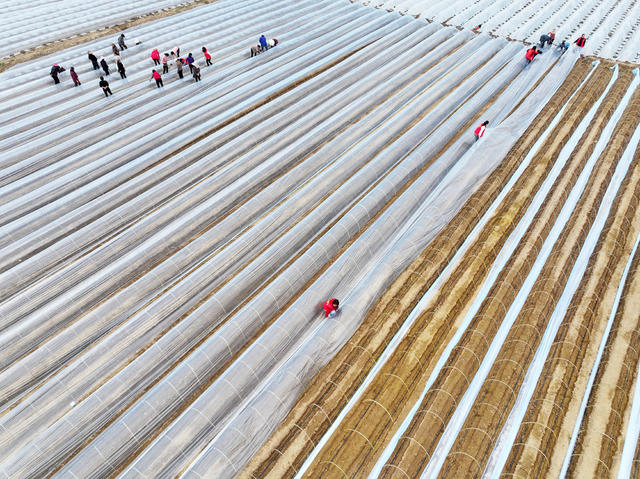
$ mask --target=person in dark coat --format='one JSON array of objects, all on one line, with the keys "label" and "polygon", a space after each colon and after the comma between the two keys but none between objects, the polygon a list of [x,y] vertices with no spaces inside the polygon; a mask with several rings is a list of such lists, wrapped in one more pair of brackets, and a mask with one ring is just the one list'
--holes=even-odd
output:
[{"label": "person in dark coat", "polygon": [[195,82],[197,82],[201,80],[200,72],[200,68],[198,64],[194,62],[194,63],[191,64],[192,68],[192,72]]},{"label": "person in dark coat", "polygon": [[111,89],[110,91],[109,83],[105,80],[103,76],[101,76],[100,79],[99,85],[103,90],[104,94],[105,92],[105,97],[107,97],[112,94]]},{"label": "person in dark coat", "polygon": [[191,53],[188,53],[188,55],[185,59],[185,63],[189,66],[190,72],[193,73],[193,69],[192,64],[193,64],[195,60]]},{"label": "person in dark coat", "polygon": [[111,74],[110,73],[108,65],[104,57],[101,57],[100,62],[100,64],[103,70],[107,76]]},{"label": "person in dark coat", "polygon": [[97,57],[94,55],[92,51],[89,51],[88,54],[88,58],[92,63],[94,71],[100,68]]},{"label": "person in dark coat", "polygon": [[77,74],[74,69],[74,67],[71,67],[70,70],[70,74],[71,78],[74,82],[74,86],[78,86],[82,84],[81,83]]},{"label": "person in dark coat", "polygon": [[126,77],[126,71],[124,66],[121,60],[119,59],[117,62],[117,69],[122,79],[125,79]]},{"label": "person in dark coat", "polygon": [[182,59],[177,59],[176,62],[177,72],[180,79],[184,78],[183,77],[183,67],[184,65]]},{"label": "person in dark coat", "polygon": [[59,84],[60,82],[58,76],[61,72],[65,71],[65,69],[57,64],[58,63],[54,63],[50,71],[50,75],[53,79],[54,80],[54,84]]},{"label": "person in dark coat", "polygon": [[119,44],[121,50],[127,49],[127,47],[125,43],[125,34],[123,33],[119,36],[118,40],[118,44]]},{"label": "person in dark coat", "polygon": [[579,47],[582,48],[585,46],[586,42],[586,38],[584,34],[581,34],[581,36],[573,42]]},{"label": "person in dark coat", "polygon": [[155,69],[153,70],[152,71],[152,80],[153,78],[156,82],[157,88],[163,87],[163,83],[162,78],[160,73],[158,73]]},{"label": "person in dark coat", "polygon": [[268,50],[268,43],[266,38],[265,35],[261,35],[259,39],[259,41],[262,51],[264,51]]}]

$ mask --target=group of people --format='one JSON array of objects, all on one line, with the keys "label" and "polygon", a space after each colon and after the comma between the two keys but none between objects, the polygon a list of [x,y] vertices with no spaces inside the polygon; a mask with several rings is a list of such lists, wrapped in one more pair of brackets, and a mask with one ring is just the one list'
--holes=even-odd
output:
[{"label": "group of people", "polygon": [[[547,45],[551,46],[554,43],[556,34],[555,30],[551,30],[549,33],[541,35],[539,42],[539,47],[535,45],[528,49],[525,54],[525,59],[526,61],[525,66],[529,64],[537,55],[542,53],[542,49]],[[586,45],[586,37],[584,33],[573,42],[577,47],[582,48]],[[563,53],[567,51],[570,45],[566,40],[565,40],[556,47]]]},{"label": "group of people", "polygon": [[270,48],[272,48],[278,45],[278,39],[274,38],[268,41],[265,35],[260,35],[259,41],[256,45],[251,47],[250,52],[250,56],[252,57],[256,56],[261,53],[266,51]]},{"label": "group of people", "polygon": [[[163,87],[162,75],[169,73],[170,65],[175,63],[177,74],[180,79],[184,78],[183,68],[187,66],[195,82],[201,81],[201,68],[191,52],[185,57],[180,57],[180,48],[176,46],[168,53],[161,55],[157,48],[153,49],[150,56],[155,66],[162,66],[162,73],[153,68],[150,80],[155,80],[157,88]],[[94,71],[102,69],[104,73],[100,78],[99,85],[106,97],[112,94],[109,83],[104,77],[110,75],[111,71],[104,56],[99,58],[90,50],[88,56]],[[125,33],[119,36],[117,44],[112,42],[111,46],[116,68],[122,79],[127,78],[126,70],[119,52],[128,48],[125,41]],[[267,40],[266,35],[261,35],[257,46],[251,49],[252,57],[278,44],[277,39]],[[59,74],[67,70],[55,62],[51,69],[50,74],[56,84],[60,83]],[[203,59],[206,66],[212,66],[212,56],[204,45],[202,49]],[[75,87],[81,85],[80,78],[72,66],[69,72]],[[140,41],[136,40],[136,44],[140,44]]]}]

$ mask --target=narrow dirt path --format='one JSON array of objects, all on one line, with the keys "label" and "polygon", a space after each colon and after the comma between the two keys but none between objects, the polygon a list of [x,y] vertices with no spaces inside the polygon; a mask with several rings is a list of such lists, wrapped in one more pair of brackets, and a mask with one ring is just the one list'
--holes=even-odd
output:
[{"label": "narrow dirt path", "polygon": [[[292,476],[311,450],[314,444],[330,426],[373,365],[392,336],[428,287],[439,273],[505,183],[537,138],[536,128],[543,128],[584,77],[588,69],[588,62],[583,62],[575,68],[574,73],[548,107],[540,114],[533,128],[528,132],[496,171],[470,200],[454,220],[387,292],[352,340],[325,369],[312,384],[279,430],[262,449],[245,471],[246,476],[263,477]],[[369,453],[374,460],[376,455],[357,427],[361,424],[372,424],[387,437],[393,431],[388,427],[407,414],[408,409],[398,413],[397,409],[415,401],[419,384],[423,383],[439,352],[454,329],[442,311],[462,308],[464,303],[458,301],[455,293],[438,299],[443,305],[437,310],[430,309],[422,315],[389,361],[394,367],[385,366],[363,396],[371,400],[359,402],[333,436],[330,444],[338,444],[337,438],[355,431],[344,450],[357,459],[359,451]],[[489,264],[484,254],[498,254],[492,244],[514,224],[502,218],[488,228],[467,261],[457,270],[451,283],[462,282],[465,288],[477,284]],[[381,383],[390,394],[388,401],[372,395],[380,391]],[[371,418],[359,421],[362,407],[370,412]],[[509,203],[521,206],[526,202],[527,192],[520,199]],[[536,185],[539,175],[523,175]],[[321,460],[317,460],[313,476],[323,467]],[[384,443],[383,439],[374,442],[376,451]],[[373,464],[369,464],[358,472],[362,474]],[[385,409],[393,415],[394,421],[390,421]],[[510,211],[510,218],[518,212]],[[448,284],[443,290],[451,290]]]},{"label": "narrow dirt path", "polygon": [[[596,251],[588,267],[585,279],[556,336],[546,364],[523,421],[503,473],[506,476],[558,476],[564,457],[593,362],[629,255],[640,227],[640,218],[636,213],[640,199],[640,163],[636,161],[621,189]],[[637,111],[640,106],[640,93],[636,93],[613,136],[611,147],[607,155],[618,156],[638,123]]]},{"label": "narrow dirt path", "polygon": [[614,467],[614,458],[622,449],[626,427],[625,418],[631,405],[631,391],[638,365],[640,346],[640,255],[636,254],[632,266],[605,350],[603,360],[597,374],[595,385],[589,400],[568,473],[568,477],[608,477]]},{"label": "narrow dirt path", "polygon": [[[605,151],[592,172],[584,193],[553,249],[503,345],[450,452],[441,472],[444,477],[454,477],[461,473],[468,477],[480,477],[499,433],[514,403],[528,367],[542,338],[542,334],[559,299],[594,219],[600,202],[616,166],[620,151]],[[585,160],[590,156],[600,133],[627,89],[632,77],[631,72],[627,70],[620,74],[619,79],[609,93],[586,135],[574,151],[575,159]],[[570,172],[576,181],[581,168]],[[633,131],[632,125],[627,125],[627,134]],[[563,200],[557,205],[564,206]],[[618,145],[619,150],[624,148]]]},{"label": "narrow dirt path", "polygon": [[[464,395],[507,311],[535,260],[546,237],[559,213],[578,172],[582,170],[587,158],[572,155],[541,208],[504,269],[500,274],[441,372],[433,384],[392,456],[383,476],[392,477],[407,474],[411,476],[418,475],[427,464],[446,426],[456,410],[458,402]],[[540,181],[545,177],[543,167],[546,158],[549,166],[553,165],[569,136],[596,99],[600,96],[610,78],[611,72],[605,68],[600,68],[594,75],[582,94],[578,96],[566,112],[558,132],[548,140],[532,163],[532,167],[540,169],[536,180]],[[517,186],[512,189],[522,194],[523,212],[537,190],[537,186],[525,192]],[[506,199],[501,210],[496,213],[496,218],[505,220],[504,211],[513,205]],[[502,244],[504,239],[494,245],[497,250]]]}]

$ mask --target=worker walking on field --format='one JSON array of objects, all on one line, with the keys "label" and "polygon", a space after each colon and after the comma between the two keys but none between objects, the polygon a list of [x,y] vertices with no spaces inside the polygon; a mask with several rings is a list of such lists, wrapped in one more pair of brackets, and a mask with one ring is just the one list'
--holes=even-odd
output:
[{"label": "worker walking on field", "polygon": [[60,82],[58,76],[61,72],[65,71],[65,69],[57,64],[58,63],[54,63],[50,71],[50,75],[53,79],[54,80],[54,84],[59,84]]},{"label": "worker walking on field", "polygon": [[203,54],[205,58],[207,67],[212,65],[211,58],[212,58],[210,54],[207,50],[203,45],[202,50]]},{"label": "worker walking on field", "polygon": [[195,62],[193,62],[190,66],[192,67],[192,71],[193,77],[196,83],[197,82],[201,80],[200,72],[200,68],[199,65]]},{"label": "worker walking on field", "polygon": [[333,317],[336,313],[337,312],[339,307],[339,303],[338,299],[334,298],[330,298],[332,299],[328,299],[323,305],[323,308],[325,312],[325,318],[330,316]]},{"label": "worker walking on field", "polygon": [[268,43],[266,38],[264,34],[260,36],[259,41],[261,48],[263,52],[267,50],[268,50]]},{"label": "worker walking on field", "polygon": [[100,64],[106,76],[110,75],[110,71],[107,63],[104,57],[101,57],[100,62]]},{"label": "worker walking on field", "polygon": [[71,67],[70,70],[70,76],[74,83],[74,86],[78,86],[82,84],[81,83],[77,74],[74,69],[74,67]]},{"label": "worker walking on field", "polygon": [[581,34],[581,36],[573,42],[579,47],[582,48],[585,46],[586,42],[586,38],[584,34]]},{"label": "worker walking on field", "polygon": [[478,141],[484,134],[489,123],[489,121],[485,121],[477,127],[474,132],[475,140],[476,141]]},{"label": "worker walking on field", "polygon": [[121,60],[119,59],[117,62],[117,69],[122,79],[125,79],[126,77],[126,71],[124,66]]},{"label": "worker walking on field", "polygon": [[151,54],[151,58],[156,66],[159,65],[160,65],[160,55],[158,50],[156,49],[158,48],[154,48]]},{"label": "worker walking on field", "polygon": [[183,77],[183,64],[184,66],[182,59],[179,59],[179,57],[176,61],[177,72],[180,79],[184,78]]},{"label": "worker walking on field", "polygon": [[119,36],[118,41],[118,43],[120,47],[121,50],[127,49],[127,47],[125,43],[125,34],[123,33]]},{"label": "worker walking on field", "polygon": [[153,78],[156,82],[157,88],[163,87],[163,83],[161,75],[154,69],[152,71],[152,80]]},{"label": "worker walking on field", "polygon": [[103,76],[101,76],[100,79],[99,85],[102,89],[105,95],[105,97],[107,97],[112,94],[111,89],[110,91],[109,83],[105,80]]},{"label": "worker walking on field", "polygon": [[163,74],[164,74],[168,73],[169,69],[168,66],[169,58],[169,54],[167,53],[165,53],[162,58],[161,62],[163,67]]},{"label": "worker walking on field", "polygon": [[96,70],[100,68],[97,57],[94,55],[92,51],[89,51],[88,53],[88,57],[89,59],[92,63],[93,69]]},{"label": "worker walking on field", "polygon": [[537,55],[541,53],[537,48],[538,47],[534,46],[533,47],[527,50],[525,56],[526,62],[525,66],[529,64],[535,57]]},{"label": "worker walking on field", "polygon": [[188,55],[185,59],[185,63],[189,66],[190,72],[193,73],[193,68],[192,64],[193,64],[195,60],[192,55],[192,53],[188,53]]}]

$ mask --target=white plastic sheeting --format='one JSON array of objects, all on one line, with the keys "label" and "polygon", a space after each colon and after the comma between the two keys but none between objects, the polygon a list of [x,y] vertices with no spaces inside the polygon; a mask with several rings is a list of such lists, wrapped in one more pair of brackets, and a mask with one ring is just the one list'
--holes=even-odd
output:
[{"label": "white plastic sheeting", "polygon": [[[505,464],[539,378],[560,325],[580,284],[609,215],[615,198],[627,173],[640,139],[640,128],[638,128],[629,143],[612,177],[600,204],[595,218],[567,280],[565,287],[550,317],[540,343],[528,368],[512,409],[496,441],[483,475],[487,477],[499,477]],[[640,80],[635,70],[634,79],[603,130],[585,167],[575,186],[585,184],[592,168],[606,147],[616,126],[636,89]]]},{"label": "white plastic sheeting", "polygon": [[364,4],[395,10],[403,14],[418,15],[431,21],[464,27],[470,30],[481,24],[480,31],[487,32],[503,37],[537,43],[540,36],[554,29],[556,30],[556,44],[566,39],[571,43],[582,33],[586,34],[588,41],[583,53],[596,55],[626,61],[640,61],[640,55],[637,46],[640,35],[640,5],[632,0],[609,1],[590,0],[579,2],[550,2],[543,0],[499,0],[490,2],[458,0],[363,0]]},{"label": "white plastic sheeting", "polygon": [[[503,254],[501,261],[495,261],[487,276],[494,280],[484,282],[467,315],[465,317],[444,350],[429,377],[422,392],[409,413],[383,451],[372,471],[373,475],[379,474],[391,456],[400,439],[405,433],[424,398],[446,363],[451,353],[458,343],[490,289],[491,285],[508,260],[513,250],[507,254]],[[513,186],[519,179],[543,144],[549,134],[556,126],[572,98],[581,90],[579,86],[574,93],[557,114],[530,150],[508,183],[492,204],[469,236],[471,241],[477,235],[492,216]],[[558,67],[556,80],[558,83],[549,85],[551,94],[556,91],[575,63],[577,56],[565,56]],[[533,104],[545,105],[550,96],[543,99],[533,100]],[[595,69],[595,66],[583,82],[587,81]],[[492,136],[489,129],[486,134],[488,139]],[[526,230],[526,226],[520,230],[522,235]],[[519,241],[514,241],[510,244],[514,247]],[[542,89],[538,88],[536,93],[540,94]],[[526,224],[530,224],[533,214]],[[512,127],[517,127],[517,123],[513,123]],[[549,189],[553,181],[547,185]],[[528,121],[532,121],[533,116]]]},{"label": "white plastic sheeting", "polygon": [[[507,335],[532,289],[558,238],[562,232],[574,209],[583,191],[597,157],[592,156],[574,185],[557,219],[546,238],[528,274],[503,319],[479,367],[463,397],[458,403],[455,411],[422,474],[423,479],[438,474],[474,402],[481,387],[489,373]],[[572,153],[577,143],[584,133],[600,105],[617,78],[617,65],[611,79],[600,98],[594,104],[563,148],[552,170],[560,168]],[[538,210],[545,196],[541,195],[542,187],[534,198],[524,217],[528,217],[530,211]]]},{"label": "white plastic sheeting", "polygon": [[[17,53],[22,50],[90,31],[109,26],[170,7],[192,3],[188,0],[137,0],[133,3],[126,0],[107,0],[99,2],[88,2],[84,0],[67,0],[55,2],[35,2],[21,0],[17,2],[2,2],[14,6],[15,12],[9,12],[6,5],[0,5],[4,14],[13,20],[3,26],[3,41],[0,47],[0,58]],[[133,43],[131,38],[128,43]]]}]

